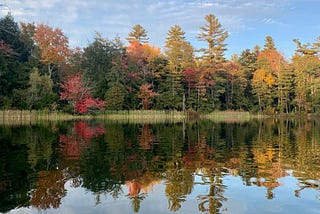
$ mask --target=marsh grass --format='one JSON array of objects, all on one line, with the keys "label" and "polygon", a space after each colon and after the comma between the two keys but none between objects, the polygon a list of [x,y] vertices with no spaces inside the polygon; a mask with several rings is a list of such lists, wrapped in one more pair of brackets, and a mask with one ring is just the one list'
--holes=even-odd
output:
[{"label": "marsh grass", "polygon": [[0,124],[5,125],[23,125],[39,123],[47,121],[57,121],[80,120],[101,119],[99,120],[127,123],[171,123],[194,120],[203,119],[219,122],[245,122],[255,118],[265,118],[261,115],[253,115],[248,112],[232,111],[216,111],[209,114],[199,114],[195,112],[168,111],[152,110],[141,110],[119,111],[104,111],[94,115],[74,115],[61,112],[38,111],[18,110],[2,110],[0,113]]},{"label": "marsh grass", "polygon": [[257,114],[255,115],[248,112],[240,111],[214,111],[214,112],[206,114],[202,114],[200,115],[200,119],[204,119],[211,120],[218,122],[244,122],[248,121],[252,119],[261,119],[266,117],[265,115],[261,115]]},{"label": "marsh grass", "polygon": [[62,121],[80,119],[89,119],[94,118],[91,116],[73,115],[60,112],[38,111],[18,110],[17,110],[4,110],[0,111],[0,124],[5,125],[22,125],[33,124],[46,121]]},{"label": "marsh grass", "polygon": [[167,111],[147,110],[132,110],[128,111],[109,111],[103,112],[105,113],[101,115],[97,115],[97,118],[106,120],[107,121],[116,121],[120,122],[137,123],[163,123],[170,122],[168,123],[180,122],[186,119],[186,115],[182,112],[176,111]]}]

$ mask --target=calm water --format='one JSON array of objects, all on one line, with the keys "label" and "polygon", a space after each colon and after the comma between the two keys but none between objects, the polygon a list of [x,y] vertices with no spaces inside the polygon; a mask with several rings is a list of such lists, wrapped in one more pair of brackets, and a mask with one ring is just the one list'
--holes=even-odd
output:
[{"label": "calm water", "polygon": [[279,121],[267,120],[241,123],[215,123],[206,121],[200,122],[169,124],[131,124],[85,121],[25,126],[0,126],[0,212],[17,213],[121,213],[238,213],[320,213],[320,123],[316,121]]}]

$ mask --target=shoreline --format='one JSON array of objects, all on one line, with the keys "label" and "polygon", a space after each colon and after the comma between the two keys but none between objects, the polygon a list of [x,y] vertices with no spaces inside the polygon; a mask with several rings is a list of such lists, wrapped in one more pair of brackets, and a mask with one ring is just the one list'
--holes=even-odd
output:
[{"label": "shoreline", "polygon": [[144,123],[149,122],[151,123],[192,121],[197,120],[210,120],[218,122],[245,122],[254,119],[265,119],[269,118],[280,119],[312,119],[320,116],[319,114],[309,114],[305,113],[295,114],[277,114],[273,115],[257,114],[253,114],[249,112],[241,111],[216,111],[209,113],[201,113],[190,111],[183,112],[181,111],[148,110],[134,110],[108,111],[100,112],[95,115],[75,115],[62,112],[38,111],[34,110],[30,111],[26,110],[0,110],[0,125],[13,124],[28,124],[47,121],[52,122],[79,120],[87,120],[98,119],[108,121],[131,122],[139,123],[140,122]]}]

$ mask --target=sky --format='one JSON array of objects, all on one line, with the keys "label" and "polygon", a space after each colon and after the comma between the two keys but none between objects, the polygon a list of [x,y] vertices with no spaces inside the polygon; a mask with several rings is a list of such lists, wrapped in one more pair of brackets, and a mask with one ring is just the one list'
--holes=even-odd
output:
[{"label": "sky", "polygon": [[229,32],[229,36],[226,41],[227,49],[225,56],[229,59],[232,54],[239,54],[246,49],[251,49],[256,45],[263,47],[266,35],[272,36],[277,49],[288,59],[292,56],[296,47],[292,40],[298,38],[302,43],[313,42],[320,36],[320,0],[193,0],[90,0],[0,0],[0,16],[5,16],[9,11],[13,16],[16,22],[34,22],[38,24],[43,23],[55,28],[60,28],[68,38],[71,47],[87,47],[93,40],[96,32],[101,33],[104,38],[111,39],[119,35],[122,41],[127,44],[125,39],[132,30],[133,25],[140,24],[147,30],[150,44],[159,47],[164,46],[168,30],[174,25],[179,25],[185,33],[186,39],[197,49],[207,46],[206,44],[197,40],[197,36],[200,32],[200,27],[206,23],[204,19],[207,14],[215,14],[225,30]]}]

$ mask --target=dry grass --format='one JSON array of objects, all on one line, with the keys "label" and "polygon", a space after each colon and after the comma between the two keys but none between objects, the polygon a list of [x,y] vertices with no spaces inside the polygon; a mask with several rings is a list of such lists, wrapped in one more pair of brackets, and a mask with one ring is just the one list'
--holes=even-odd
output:
[{"label": "dry grass", "polygon": [[33,124],[38,122],[49,121],[61,121],[79,119],[90,119],[94,117],[90,116],[86,116],[74,115],[58,112],[35,111],[20,110],[4,110],[0,111],[0,124],[5,125],[22,125]]},{"label": "dry grass", "polygon": [[82,120],[97,119],[108,121],[127,123],[169,123],[180,122],[188,120],[207,119],[218,122],[245,122],[251,119],[256,118],[264,118],[260,115],[253,115],[248,112],[230,111],[216,111],[209,114],[200,114],[196,113],[196,116],[192,114],[188,113],[186,114],[182,112],[176,111],[141,110],[119,111],[108,111],[102,112],[97,115],[76,115],[68,114],[61,112],[35,111],[19,110],[4,110],[0,112],[0,124],[5,125],[23,125],[39,123],[39,122],[52,121]]},{"label": "dry grass", "polygon": [[203,119],[207,119],[212,120],[218,122],[246,122],[252,119],[261,119],[266,117],[263,115],[255,115],[248,113],[250,112],[236,111],[215,111],[213,112],[208,114],[204,114],[200,115],[200,118]]},{"label": "dry grass", "polygon": [[128,111],[107,111],[102,115],[98,115],[97,118],[106,120],[107,121],[116,121],[120,122],[137,123],[157,123],[174,122],[178,122],[182,121],[186,119],[186,115],[182,112],[174,111],[165,111],[145,110],[132,110]]}]

